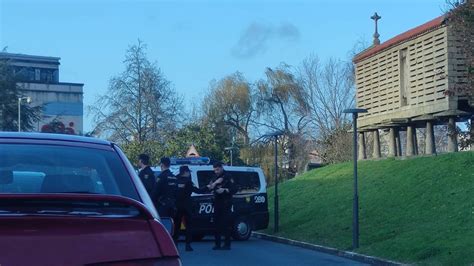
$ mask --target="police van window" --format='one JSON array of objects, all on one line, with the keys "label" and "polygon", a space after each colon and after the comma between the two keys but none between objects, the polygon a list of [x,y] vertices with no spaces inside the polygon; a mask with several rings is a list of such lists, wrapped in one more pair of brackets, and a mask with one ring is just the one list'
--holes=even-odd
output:
[{"label": "police van window", "polygon": [[[255,193],[259,191],[261,185],[259,176],[257,172],[232,171],[227,172],[227,174],[232,177],[234,181],[237,188],[237,193]],[[212,179],[214,175],[213,171],[198,171],[197,174],[199,187],[201,188],[209,184]]]},{"label": "police van window", "polygon": [[215,175],[213,171],[197,171],[198,180],[198,184],[199,188],[202,188],[208,185]]}]

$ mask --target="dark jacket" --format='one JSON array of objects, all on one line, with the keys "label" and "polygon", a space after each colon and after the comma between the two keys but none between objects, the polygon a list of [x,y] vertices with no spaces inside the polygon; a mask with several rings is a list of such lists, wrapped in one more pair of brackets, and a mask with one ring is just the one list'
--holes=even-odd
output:
[{"label": "dark jacket", "polygon": [[200,194],[204,193],[202,190],[197,188],[193,183],[190,177],[178,176],[177,179],[177,189],[176,204],[178,208],[191,208],[192,206],[191,194],[194,192],[194,193],[198,193]]},{"label": "dark jacket", "polygon": [[158,180],[154,190],[152,198],[155,204],[159,206],[158,202],[159,204],[164,205],[174,204],[176,199],[177,185],[177,179],[172,173],[169,169],[161,172],[159,176],[158,175]]},{"label": "dark jacket", "polygon": [[156,182],[156,178],[155,175],[150,166],[146,166],[144,169],[140,170],[139,175],[140,178],[145,188],[149,195],[151,195],[153,192],[154,187]]},{"label": "dark jacket", "polygon": [[[216,185],[212,191],[214,195],[214,203],[215,207],[229,207],[229,209],[232,205],[232,200],[233,196],[237,191],[237,189],[233,179],[225,172],[221,175],[216,177],[211,181],[214,182],[217,180],[222,177],[223,181],[219,184]],[[217,193],[218,188],[228,189],[229,190],[222,193]]]}]

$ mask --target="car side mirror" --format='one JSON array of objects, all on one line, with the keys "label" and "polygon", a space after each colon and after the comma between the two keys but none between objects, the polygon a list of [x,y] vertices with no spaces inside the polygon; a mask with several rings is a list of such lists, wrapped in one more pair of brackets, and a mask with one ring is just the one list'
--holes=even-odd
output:
[{"label": "car side mirror", "polygon": [[9,184],[13,183],[13,171],[9,170],[0,170],[0,184]]},{"label": "car side mirror", "polygon": [[173,235],[174,231],[174,223],[172,218],[168,217],[163,217],[160,219],[162,224],[171,236]]}]

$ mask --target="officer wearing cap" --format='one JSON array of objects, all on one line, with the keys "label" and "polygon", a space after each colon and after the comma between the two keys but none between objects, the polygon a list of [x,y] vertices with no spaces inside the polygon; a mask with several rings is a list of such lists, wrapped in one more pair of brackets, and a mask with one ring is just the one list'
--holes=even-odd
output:
[{"label": "officer wearing cap", "polygon": [[175,238],[176,240],[179,236],[180,227],[183,217],[185,222],[185,233],[186,251],[193,251],[191,245],[193,225],[192,220],[192,201],[191,196],[192,192],[200,194],[205,193],[205,191],[198,189],[193,183],[191,179],[191,171],[188,166],[181,166],[179,170],[179,174],[177,177],[177,197],[176,199],[177,213],[175,217]]},{"label": "officer wearing cap", "polygon": [[[215,177],[210,183],[207,188],[213,192],[214,196],[214,214],[213,218],[216,226],[215,237],[215,243],[214,250],[231,250],[231,232],[233,224],[232,213],[232,199],[237,190],[233,180],[224,170],[222,162],[215,162],[213,166]],[[221,246],[221,236],[224,235],[225,241],[223,246]]]},{"label": "officer wearing cap", "polygon": [[151,195],[153,191],[156,182],[154,173],[150,166],[150,157],[146,154],[140,154],[138,157],[138,167],[140,168],[139,172],[139,176],[144,186],[149,195]]},{"label": "officer wearing cap", "polygon": [[170,170],[171,163],[169,158],[163,157],[160,161],[161,172],[158,178],[157,183],[152,194],[152,199],[158,212],[160,216],[165,217],[174,217],[176,207],[175,205],[176,201],[177,183],[177,179]]}]

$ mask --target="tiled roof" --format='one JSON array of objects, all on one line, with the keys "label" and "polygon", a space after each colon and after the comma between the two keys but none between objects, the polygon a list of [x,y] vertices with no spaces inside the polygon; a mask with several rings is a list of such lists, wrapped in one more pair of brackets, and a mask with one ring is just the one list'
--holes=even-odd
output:
[{"label": "tiled roof", "polygon": [[445,21],[445,16],[443,15],[436,18],[426,23],[407,31],[392,38],[379,45],[373,46],[356,55],[353,60],[356,63],[360,61],[376,54],[389,48],[393,46],[411,39],[417,36],[426,32],[437,28],[443,25]]}]

